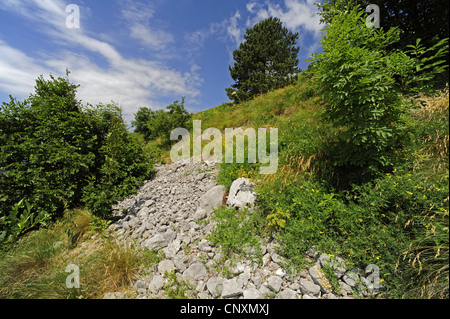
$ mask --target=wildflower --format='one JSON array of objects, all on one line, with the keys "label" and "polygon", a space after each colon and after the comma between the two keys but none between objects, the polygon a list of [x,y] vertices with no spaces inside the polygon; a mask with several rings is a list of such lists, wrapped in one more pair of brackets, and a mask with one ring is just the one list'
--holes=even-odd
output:
[{"label": "wildflower", "polygon": [[407,194],[412,195],[413,195],[413,193],[408,191],[406,191]]}]

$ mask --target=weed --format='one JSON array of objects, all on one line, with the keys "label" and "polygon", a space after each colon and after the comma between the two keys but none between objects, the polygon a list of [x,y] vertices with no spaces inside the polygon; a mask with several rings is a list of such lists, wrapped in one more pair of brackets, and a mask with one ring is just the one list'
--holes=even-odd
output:
[{"label": "weed", "polygon": [[209,235],[208,240],[215,245],[220,245],[225,254],[229,256],[233,253],[244,254],[249,247],[253,247],[256,251],[260,251],[260,242],[257,235],[261,233],[261,220],[257,217],[257,213],[245,210],[239,211],[233,208],[219,207],[214,213],[214,219],[217,221],[217,225],[213,232]]},{"label": "weed", "polygon": [[179,280],[175,272],[172,270],[169,272],[165,271],[164,276],[168,281],[165,287],[165,293],[168,299],[188,299],[188,292],[195,290],[193,286],[188,282],[183,280]]}]

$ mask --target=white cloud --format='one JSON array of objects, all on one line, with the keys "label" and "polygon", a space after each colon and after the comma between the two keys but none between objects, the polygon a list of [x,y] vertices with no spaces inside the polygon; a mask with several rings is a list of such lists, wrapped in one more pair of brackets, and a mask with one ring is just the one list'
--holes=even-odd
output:
[{"label": "white cloud", "polygon": [[148,48],[158,51],[166,49],[168,44],[173,43],[174,40],[171,34],[162,30],[151,29],[150,27],[142,24],[135,24],[130,27],[130,36],[135,39],[139,40],[141,44],[142,44]]},{"label": "white cloud", "polygon": [[238,29],[237,22],[240,17],[239,12],[236,12],[232,17],[225,19],[220,22],[215,22],[202,29],[187,33],[184,36],[185,45],[183,49],[184,57],[188,59],[195,64],[194,60],[198,59],[207,40],[213,38],[224,43],[228,43],[230,39],[238,45],[239,44],[240,30]]},{"label": "white cloud", "polygon": [[250,2],[246,7],[249,12],[251,15],[247,18],[246,23],[246,27],[249,28],[251,27],[258,22],[263,20],[269,17],[269,13],[265,5],[255,2]]},{"label": "white cloud", "polygon": [[317,15],[318,9],[314,4],[313,0],[302,0],[304,1],[296,0],[285,0],[284,2],[286,9],[284,10],[278,5],[269,4],[268,8],[268,12],[271,16],[278,17],[289,29],[296,30],[302,29],[307,32],[312,32],[315,38],[320,38],[320,30],[324,27],[320,25],[320,17]]},{"label": "white cloud", "polygon": [[314,4],[316,0],[283,0],[284,5],[283,7],[279,4],[268,1],[263,4],[251,1],[247,5],[248,12],[252,14],[247,20],[247,27],[253,26],[254,24],[271,16],[277,17],[290,29],[296,31],[300,30],[313,33],[316,39],[320,39],[320,30],[324,27],[320,25],[320,20],[318,14],[318,9]]},{"label": "white cloud", "polygon": [[126,21],[130,37],[137,40],[148,49],[159,51],[165,50],[169,44],[174,43],[174,36],[160,27],[154,18],[157,7],[157,2],[150,2],[142,3],[137,1],[125,0],[120,1],[122,15]]},{"label": "white cloud", "polygon": [[0,88],[9,94],[14,93],[13,96],[21,98],[26,98],[33,90],[36,78],[45,71],[45,67],[40,66],[36,60],[27,56],[27,55],[22,52],[7,45],[4,41],[0,40]]},{"label": "white cloud", "polygon": [[238,29],[238,21],[241,17],[241,16],[238,10],[234,15],[234,16],[229,19],[229,26],[227,27],[227,31],[228,35],[232,38],[237,47],[239,45],[241,41],[241,31],[239,27]]},{"label": "white cloud", "polygon": [[[52,74],[62,76],[67,67],[71,72],[70,78],[73,82],[81,85],[78,91],[78,96],[85,103],[96,104],[100,102],[109,103],[113,100],[122,106],[125,120],[129,122],[133,119],[133,115],[140,106],[162,107],[160,100],[172,96],[194,98],[199,96],[198,84],[202,82],[195,67],[184,73],[170,68],[162,62],[155,60],[133,59],[123,57],[114,46],[107,42],[99,40],[92,36],[88,35],[88,30],[80,29],[66,29],[65,24],[65,2],[58,0],[32,1],[0,0],[0,4],[5,5],[3,8],[18,14],[27,19],[43,32],[47,38],[59,45],[59,49],[55,51],[41,52],[39,56],[32,56],[17,49],[0,40],[0,90],[18,97],[25,97],[32,92],[36,77],[41,74],[45,75]],[[153,33],[138,28],[134,30],[136,37],[143,41],[152,41],[161,47],[172,41],[167,34],[157,32]],[[138,6],[128,7],[127,15],[144,19],[152,16],[153,11],[149,9],[141,11],[137,10]],[[93,58],[99,56],[103,62],[101,67]]]},{"label": "white cloud", "polygon": [[253,13],[254,8],[257,6],[257,3],[253,2],[249,2],[246,6],[247,10],[251,13]]}]

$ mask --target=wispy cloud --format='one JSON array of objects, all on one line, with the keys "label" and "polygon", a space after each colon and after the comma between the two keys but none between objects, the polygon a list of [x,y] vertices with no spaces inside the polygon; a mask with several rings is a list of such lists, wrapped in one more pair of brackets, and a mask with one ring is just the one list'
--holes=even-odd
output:
[{"label": "wispy cloud", "polygon": [[123,18],[125,19],[129,32],[130,37],[137,40],[148,49],[159,51],[166,50],[168,45],[174,42],[174,38],[172,34],[161,28],[155,21],[154,16],[158,6],[158,1],[148,1],[144,3],[143,2],[127,0],[120,0],[119,2],[121,9]]},{"label": "wispy cloud", "polygon": [[[159,60],[150,60],[126,58],[110,43],[100,40],[89,34],[89,30],[85,30],[82,25],[81,29],[69,29],[65,27],[66,3],[60,0],[19,1],[15,0],[0,0],[3,9],[10,11],[31,22],[50,39],[59,45],[55,53],[52,48],[38,56],[31,56],[11,46],[4,41],[0,41],[0,90],[16,94],[31,93],[35,78],[39,74],[63,74],[66,67],[72,72],[70,78],[76,83],[82,84],[79,90],[80,98],[85,102],[95,104],[99,102],[108,103],[112,100],[120,103],[124,111],[124,117],[129,123],[139,106],[162,106],[160,100],[173,95],[194,98],[201,94],[198,88],[199,76],[196,69],[183,73],[169,67]],[[147,11],[137,7],[127,7],[128,11],[123,13],[129,17],[133,16],[137,22],[131,30],[137,38],[149,44],[156,45],[160,48],[171,41],[170,37],[166,34],[140,29],[139,24],[153,15],[153,9],[149,7]]]},{"label": "wispy cloud", "polygon": [[251,14],[247,20],[247,26],[252,26],[257,22],[267,18],[270,16],[277,17],[290,29],[296,31],[312,32],[315,38],[320,38],[320,31],[323,27],[320,23],[319,15],[317,15],[318,9],[314,4],[317,0],[283,0],[284,7],[277,3],[273,3],[269,1],[262,3],[251,1],[246,5],[247,9]]},{"label": "wispy cloud", "polygon": [[143,24],[135,24],[130,27],[130,36],[135,39],[139,40],[141,44],[150,49],[158,51],[166,49],[168,44],[174,43],[173,35],[163,30],[159,30],[151,29],[150,27]]},{"label": "wispy cloud", "polygon": [[240,13],[241,12],[237,11],[236,12],[229,20],[229,24],[227,28],[227,32],[228,34],[233,40],[237,47],[240,43],[242,41],[241,36],[241,30],[238,26],[238,21],[241,17]]},{"label": "wispy cloud", "polygon": [[301,1],[297,0],[284,0],[285,7],[284,9],[277,5],[273,5],[269,4],[268,11],[270,15],[278,17],[285,23],[287,27],[293,30],[297,30],[301,29],[307,32],[312,32],[315,38],[320,38],[320,31],[323,27],[320,23],[320,19],[318,15],[317,16],[318,8],[314,4],[315,0],[305,0]]},{"label": "wispy cloud", "polygon": [[[213,38],[216,41],[222,42],[226,47],[231,57],[231,52],[238,46],[242,40],[242,30],[239,26],[238,22],[241,16],[238,10],[233,15],[219,22],[215,22],[202,29],[186,33],[184,37],[185,46],[183,50],[186,54],[187,58],[195,62],[200,56],[206,41]],[[230,45],[230,39],[233,44],[234,45]]]},{"label": "wispy cloud", "polygon": [[26,97],[33,89],[35,78],[45,71],[45,66],[40,66],[36,60],[28,56],[19,50],[13,48],[0,39],[0,88],[4,91],[8,92],[20,97]]}]

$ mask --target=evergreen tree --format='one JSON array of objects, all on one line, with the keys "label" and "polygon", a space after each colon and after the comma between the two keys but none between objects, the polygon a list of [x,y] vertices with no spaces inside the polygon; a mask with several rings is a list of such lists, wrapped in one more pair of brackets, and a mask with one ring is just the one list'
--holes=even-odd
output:
[{"label": "evergreen tree", "polygon": [[293,81],[295,75],[299,73],[297,66],[299,62],[298,57],[299,47],[295,46],[298,38],[298,33],[293,33],[283,26],[280,19],[271,17],[258,23],[252,28],[248,29],[244,36],[245,41],[241,43],[239,48],[233,52],[233,56],[235,63],[233,67],[229,67],[231,76],[235,82],[231,87],[226,89],[228,97],[232,100],[238,102],[248,100],[255,96],[287,85]]}]

